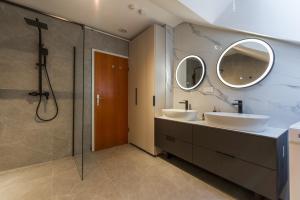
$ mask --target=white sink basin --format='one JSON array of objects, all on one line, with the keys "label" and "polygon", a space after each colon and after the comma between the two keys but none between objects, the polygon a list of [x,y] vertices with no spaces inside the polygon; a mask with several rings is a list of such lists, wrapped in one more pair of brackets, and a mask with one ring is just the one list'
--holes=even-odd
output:
[{"label": "white sink basin", "polygon": [[176,119],[184,120],[188,121],[192,121],[197,120],[197,115],[198,111],[194,110],[175,109],[162,109],[163,114],[164,116]]},{"label": "white sink basin", "polygon": [[270,117],[268,116],[263,115],[245,114],[234,113],[218,112],[206,112],[205,115],[205,121],[210,125],[222,128],[244,131],[253,132],[262,132],[266,129],[267,125],[267,123]]}]

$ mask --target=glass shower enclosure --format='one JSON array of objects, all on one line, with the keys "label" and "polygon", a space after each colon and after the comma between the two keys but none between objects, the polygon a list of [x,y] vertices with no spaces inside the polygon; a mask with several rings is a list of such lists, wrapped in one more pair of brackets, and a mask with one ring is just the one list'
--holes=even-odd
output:
[{"label": "glass shower enclosure", "polygon": [[[84,26],[59,19],[49,15],[5,2],[0,2],[0,121],[0,172],[17,168],[73,156],[81,178],[83,178],[83,165],[84,101]],[[37,116],[37,112],[41,116],[47,118],[55,115],[56,110],[55,103],[51,90],[51,86],[56,97],[59,110],[56,118],[50,121],[41,121]],[[39,46],[39,30],[37,26],[33,27],[37,21],[47,24],[47,29],[42,28],[42,42]],[[35,20],[30,26],[23,18]],[[40,51],[44,56],[39,60]],[[46,72],[48,73],[51,84],[50,86]],[[43,91],[43,96],[38,92]],[[40,98],[40,106],[37,110]]]}]

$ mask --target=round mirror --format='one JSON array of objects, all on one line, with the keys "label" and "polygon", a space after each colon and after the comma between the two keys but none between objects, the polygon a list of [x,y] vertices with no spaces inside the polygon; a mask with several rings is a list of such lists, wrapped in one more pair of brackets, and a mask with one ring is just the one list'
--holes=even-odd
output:
[{"label": "round mirror", "polygon": [[191,55],[182,59],[178,65],[176,71],[176,81],[180,88],[184,89],[185,90],[191,90],[196,88],[202,81],[204,77],[205,73],[205,64],[203,60],[197,56]]},{"label": "round mirror", "polygon": [[265,42],[261,40],[255,39],[247,39],[236,42],[225,50],[220,57],[217,64],[217,74],[219,78],[225,85],[236,88],[242,88],[251,86],[258,83],[266,77],[272,68],[274,59],[274,55],[271,47]]}]

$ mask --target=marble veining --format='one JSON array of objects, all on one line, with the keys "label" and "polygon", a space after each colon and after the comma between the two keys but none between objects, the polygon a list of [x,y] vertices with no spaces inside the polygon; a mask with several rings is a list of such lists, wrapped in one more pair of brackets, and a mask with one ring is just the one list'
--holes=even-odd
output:
[{"label": "marble veining", "polygon": [[[254,35],[196,25],[184,23],[174,28],[174,73],[177,66],[181,59],[190,54],[200,56],[206,64],[207,72],[206,76],[202,84],[194,91],[188,92],[181,90],[177,85],[175,81],[173,85],[174,90],[173,105],[176,108],[183,106],[177,103],[183,99],[187,99],[192,105],[193,109],[197,109],[201,113],[212,111],[214,107],[219,111],[230,112],[237,112],[236,108],[230,104],[235,100],[240,99],[244,101],[244,113],[269,115],[271,118],[269,124],[271,126],[281,128],[287,128],[292,124],[300,120],[300,78],[299,60],[300,50],[299,45],[291,43],[287,43],[277,40],[260,37]],[[248,88],[240,89],[236,89],[225,86],[218,78],[216,72],[216,65],[220,55],[230,45],[235,42],[246,38],[257,38],[265,41],[274,49],[275,59],[273,69],[267,77],[257,85]],[[204,92],[204,87],[213,87],[214,91],[211,95]]]},{"label": "marble veining", "polygon": [[192,24],[188,24],[192,32],[198,36],[199,37],[205,38],[207,40],[211,42],[215,45],[214,48],[217,49],[218,49],[218,47],[222,46],[221,43],[211,37],[208,36],[203,34],[202,33],[200,29],[196,29],[198,28],[196,26]]},{"label": "marble veining", "polygon": [[166,31],[166,104],[166,108],[171,108],[173,104],[173,64],[174,58],[173,60],[174,53],[173,46],[174,42],[173,38],[173,28],[172,28],[168,26],[165,27]]}]

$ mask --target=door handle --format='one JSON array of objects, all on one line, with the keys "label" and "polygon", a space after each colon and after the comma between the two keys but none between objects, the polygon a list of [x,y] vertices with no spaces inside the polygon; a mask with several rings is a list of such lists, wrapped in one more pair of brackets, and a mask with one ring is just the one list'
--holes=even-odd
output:
[{"label": "door handle", "polygon": [[98,93],[96,96],[96,105],[99,106],[100,100],[100,95]]}]

